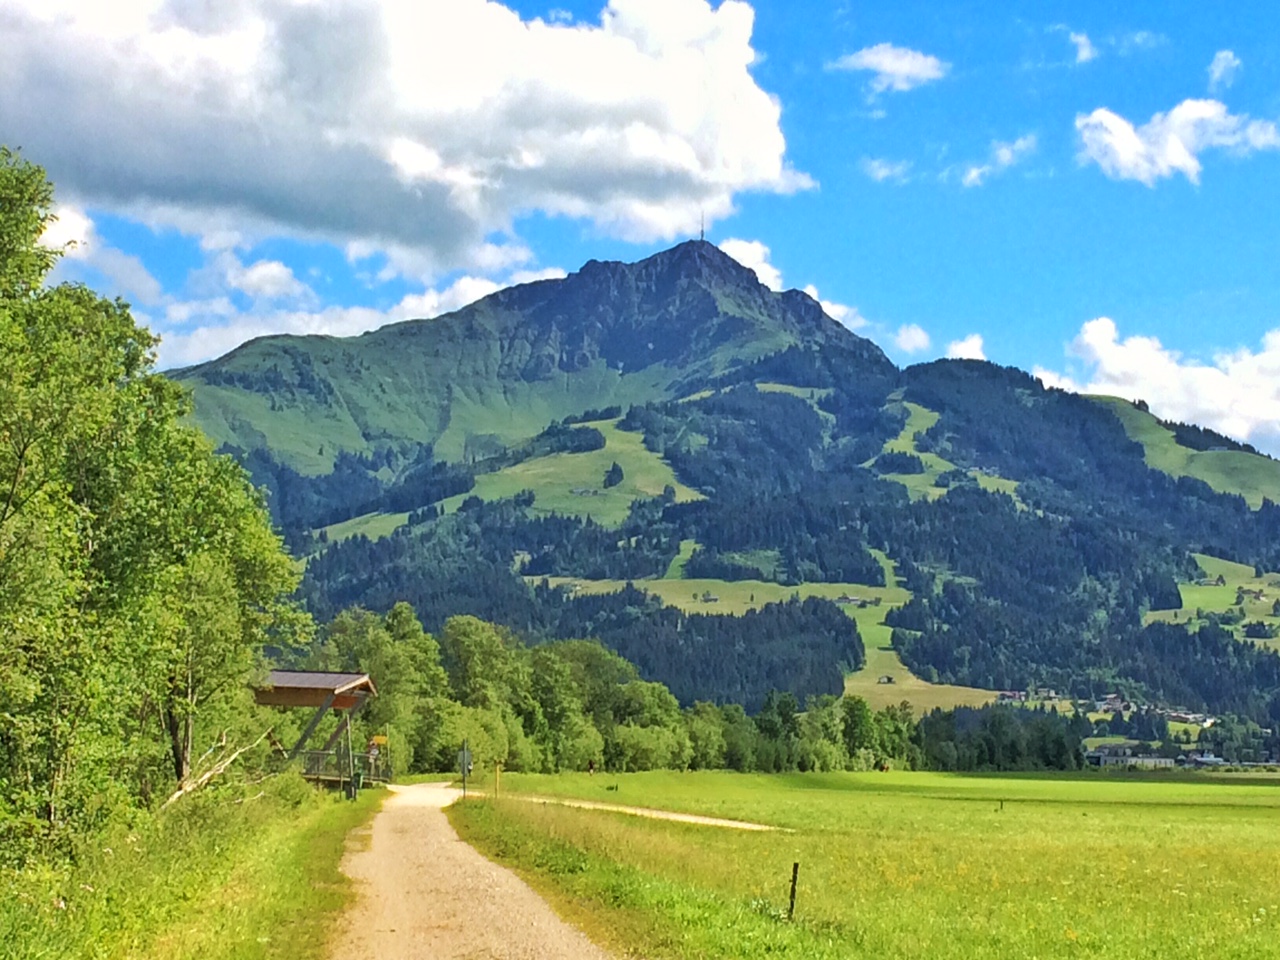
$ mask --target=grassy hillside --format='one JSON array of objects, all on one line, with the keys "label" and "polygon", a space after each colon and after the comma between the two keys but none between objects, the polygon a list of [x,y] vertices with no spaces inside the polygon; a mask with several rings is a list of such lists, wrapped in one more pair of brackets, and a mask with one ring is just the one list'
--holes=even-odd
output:
[{"label": "grassy hillside", "polygon": [[[535,492],[534,512],[588,517],[607,526],[617,526],[625,520],[634,499],[660,496],[668,485],[675,489],[677,502],[701,499],[701,494],[678,481],[670,465],[644,447],[642,434],[617,429],[617,420],[588,423],[604,435],[606,443],[602,449],[583,453],[561,453],[529,460],[490,474],[480,475],[471,493],[443,501],[443,508],[451,513],[466,496],[478,496],[486,500],[508,498],[527,488]],[[603,486],[604,475],[615,461],[623,470],[623,481],[610,489]]]},{"label": "grassy hillside", "polygon": [[1263,498],[1280,503],[1280,463],[1259,455],[1239,451],[1225,450],[1198,451],[1179,445],[1172,432],[1153,415],[1136,407],[1129,401],[1113,397],[1095,397],[1095,401],[1112,410],[1121,422],[1130,438],[1144,446],[1146,464],[1175,477],[1191,477],[1202,480],[1217,492],[1240,495],[1255,509],[1260,508]]},{"label": "grassy hillside", "polygon": [[[503,777],[508,791],[665,808],[776,825],[789,833],[745,832],[511,800],[462,804],[449,814],[464,837],[499,862],[513,866],[605,945],[651,955],[718,959],[883,957],[887,960],[1116,957],[1259,958],[1280,956],[1276,886],[1280,881],[1280,838],[1271,827],[1280,810],[1274,781],[1226,781],[1177,776],[1010,777],[915,773],[757,775],[665,772],[648,774]],[[800,863],[794,922],[786,921],[792,864]]]},{"label": "grassy hillside", "polygon": [[[677,503],[700,499],[702,494],[677,480],[669,464],[645,448],[641,434],[620,430],[616,419],[589,423],[604,435],[606,443],[603,449],[582,453],[559,453],[531,459],[496,472],[477,476],[474,490],[442,501],[440,505],[445,512],[454,512],[466,497],[477,496],[487,501],[511,497],[524,490],[533,490],[536,496],[533,512],[590,518],[607,526],[618,526],[625,520],[634,499],[660,496],[668,485],[675,489]],[[331,543],[359,535],[376,540],[391,534],[408,520],[409,513],[377,513],[364,515],[323,528]],[[602,486],[605,473],[615,461],[623,470],[624,480],[612,488]]]},{"label": "grassy hillside", "polygon": [[[1280,633],[1280,618],[1273,614],[1274,605],[1280,598],[1280,574],[1271,573],[1258,578],[1253,567],[1201,554],[1193,554],[1205,573],[1205,581],[1215,581],[1220,575],[1224,583],[1208,582],[1188,582],[1178,584],[1184,607],[1181,611],[1159,611],[1148,614],[1147,620],[1196,626],[1201,622],[1197,612],[1224,614],[1235,609],[1242,612],[1243,620],[1232,628],[1243,639],[1243,622],[1262,621]],[[1256,643],[1280,649],[1280,639],[1258,639]],[[1242,596],[1243,603],[1237,605],[1236,600]]]},{"label": "grassy hillside", "polygon": [[854,375],[867,370],[891,378],[896,370],[879,349],[826,316],[817,302],[797,291],[776,294],[759,283],[755,275],[709,243],[688,242],[634,264],[590,262],[570,277],[510,287],[437,319],[404,321],[352,338],[277,336],[254,340],[216,360],[172,374],[193,390],[195,422],[216,441],[247,451],[267,448],[278,461],[306,474],[328,473],[339,451],[363,453],[430,443],[439,459],[459,461],[472,444],[509,443],[533,436],[553,420],[590,409],[685,396],[737,366],[800,345],[837,349]]},{"label": "grassy hillside", "polygon": [[[908,416],[900,435],[884,443],[883,452],[907,453],[919,457],[924,465],[924,472],[917,474],[882,474],[882,479],[903,484],[912,500],[926,499],[933,500],[946,494],[948,489],[938,486],[936,480],[942,473],[957,469],[955,464],[932,452],[921,451],[917,445],[917,437],[934,427],[940,418],[939,413],[912,402],[905,402],[901,404]],[[1017,496],[1017,482],[982,471],[972,470],[968,473],[984,490],[1008,494],[1021,504]]]}]

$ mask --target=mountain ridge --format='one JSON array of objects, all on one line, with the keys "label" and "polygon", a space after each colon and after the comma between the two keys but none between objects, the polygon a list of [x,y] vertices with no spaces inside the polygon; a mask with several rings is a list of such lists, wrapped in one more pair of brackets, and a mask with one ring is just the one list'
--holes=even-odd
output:
[{"label": "mountain ridge", "polygon": [[503,443],[531,436],[552,420],[598,405],[678,398],[745,364],[793,347],[831,349],[874,376],[893,376],[897,371],[879,347],[828,317],[817,302],[801,291],[771,292],[751,271],[706,241],[689,241],[632,264],[592,260],[568,277],[508,287],[441,317],[400,321],[350,338],[287,335],[257,338],[214,360],[171,374],[193,390],[196,422],[219,443],[246,452],[262,448],[305,474],[325,473],[339,452],[366,453],[393,444],[433,444],[441,456],[460,460],[471,437],[491,436]]}]

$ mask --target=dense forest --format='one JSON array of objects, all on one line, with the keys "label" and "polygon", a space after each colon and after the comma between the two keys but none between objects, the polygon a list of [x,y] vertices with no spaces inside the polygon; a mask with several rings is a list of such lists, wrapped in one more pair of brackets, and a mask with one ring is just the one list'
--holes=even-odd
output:
[{"label": "dense forest", "polygon": [[[736,383],[696,401],[633,405],[618,426],[642,433],[645,445],[671,462],[679,479],[708,495],[704,500],[676,504],[672,496],[637,502],[621,529],[609,529],[577,518],[535,515],[533,493],[500,504],[469,503],[455,515],[422,514],[387,540],[333,544],[310,561],[301,594],[322,617],[353,603],[384,610],[407,598],[434,624],[455,613],[474,613],[542,638],[597,635],[690,702],[699,697],[758,705],[769,688],[787,689],[799,697],[838,691],[837,668],[861,662],[836,635],[824,645],[816,631],[839,618],[817,619],[818,602],[800,614],[810,665],[786,664],[752,636],[747,618],[722,618],[752,652],[726,661],[705,643],[697,621],[631,593],[592,599],[527,587],[520,576],[623,580],[663,575],[684,539],[698,544],[683,571],[687,577],[884,585],[884,568],[871,551],[890,556],[914,600],[889,614],[896,648],[910,668],[925,679],[1000,689],[1047,685],[1088,697],[1118,688],[1139,699],[1251,716],[1265,723],[1280,716],[1280,657],[1208,627],[1191,636],[1160,626],[1142,627],[1145,612],[1181,607],[1177,581],[1200,576],[1191,551],[1234,557],[1265,567],[1277,561],[1280,509],[1269,503],[1254,512],[1240,499],[1151,470],[1112,414],[1086,399],[1043,387],[1030,376],[985,364],[946,362],[905,371],[906,395],[943,413],[918,442],[957,465],[939,478],[946,496],[912,500],[903,486],[877,478],[872,454],[901,429],[904,417],[867,390],[835,388],[813,400]],[[1018,478],[1018,498],[981,488],[971,471]],[[794,350],[785,362],[819,382],[830,381],[819,361]],[[693,624],[689,644],[678,633]]]}]

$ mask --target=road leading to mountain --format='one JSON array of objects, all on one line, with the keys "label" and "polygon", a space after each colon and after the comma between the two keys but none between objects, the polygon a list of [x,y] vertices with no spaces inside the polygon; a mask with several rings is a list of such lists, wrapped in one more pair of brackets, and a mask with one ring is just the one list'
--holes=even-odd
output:
[{"label": "road leading to mountain", "polygon": [[334,959],[366,955],[384,960],[456,959],[487,960],[610,960],[609,956],[558,917],[542,899],[510,871],[491,863],[460,839],[442,812],[459,792],[441,783],[396,787],[373,823],[369,848],[347,854],[342,869],[359,884],[358,900],[348,914],[331,955]]}]

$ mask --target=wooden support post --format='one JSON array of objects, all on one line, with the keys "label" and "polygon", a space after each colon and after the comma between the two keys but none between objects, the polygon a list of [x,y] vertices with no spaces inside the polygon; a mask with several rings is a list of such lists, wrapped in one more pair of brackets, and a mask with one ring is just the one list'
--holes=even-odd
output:
[{"label": "wooden support post", "polygon": [[336,697],[336,693],[330,693],[314,715],[298,741],[287,756],[287,761],[291,761],[299,755],[325,715],[331,707]]},{"label": "wooden support post", "polygon": [[793,865],[790,890],[790,900],[788,914],[788,921],[793,920],[794,916],[798,875],[799,863],[795,862]]},{"label": "wooden support post", "polygon": [[[349,774],[348,798],[354,800],[357,798],[358,790],[350,727],[349,722],[346,727],[346,745],[348,776]],[[349,713],[346,719],[349,720],[350,716]]]},{"label": "wooden support post", "polygon": [[339,743],[342,736],[348,731],[351,718],[350,712],[344,714],[344,716],[333,733],[329,738],[321,749],[326,752],[333,749],[335,745]]}]

